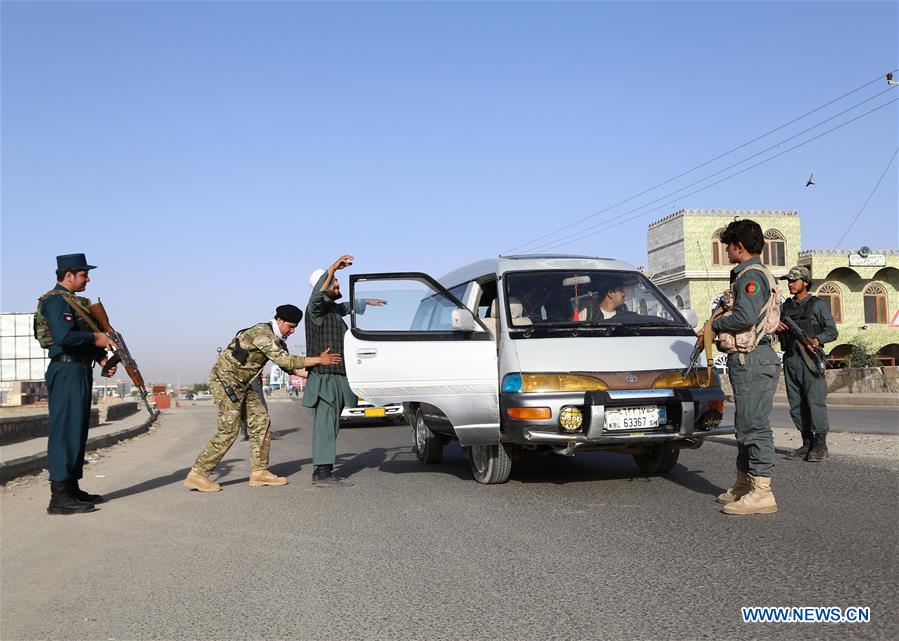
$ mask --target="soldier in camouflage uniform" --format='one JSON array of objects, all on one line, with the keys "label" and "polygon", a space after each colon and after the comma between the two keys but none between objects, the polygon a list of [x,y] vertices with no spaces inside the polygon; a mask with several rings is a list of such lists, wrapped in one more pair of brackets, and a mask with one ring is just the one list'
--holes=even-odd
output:
[{"label": "soldier in camouflage uniform", "polygon": [[[811,370],[806,364],[801,351],[807,349],[787,329],[783,322],[779,328],[781,346],[784,351],[783,363],[785,384],[792,420],[802,436],[802,446],[787,454],[787,459],[802,459],[812,462],[825,461],[829,455],[826,440],[829,425],[826,402],[827,384],[823,375]],[[809,293],[811,275],[805,267],[795,266],[784,277],[793,296],[782,304],[782,315],[789,317],[810,337],[817,347],[837,339],[838,332],[827,303]]]},{"label": "soldier in camouflage uniform", "polygon": [[[303,406],[314,409],[313,444],[313,486],[348,486],[353,484],[333,474],[333,466],[336,460],[336,440],[339,429],[339,419],[344,406],[356,406],[356,398],[348,383],[344,363],[317,368],[310,374],[304,391]],[[312,351],[329,348],[342,353],[347,326],[342,317],[354,310],[356,314],[362,314],[368,305],[383,307],[387,302],[379,299],[367,299],[355,301],[353,305],[335,302],[342,296],[335,272],[352,264],[352,255],[343,255],[326,270],[318,269],[313,272],[309,282],[313,289],[306,312],[306,336],[307,350]]]},{"label": "soldier in camouflage uniform", "polygon": [[279,486],[287,483],[287,478],[275,476],[268,469],[271,436],[270,420],[264,400],[253,382],[260,376],[265,363],[271,360],[290,373],[307,367],[336,365],[342,362],[340,355],[325,349],[318,357],[304,357],[289,355],[285,341],[295,330],[302,318],[302,312],[295,305],[280,305],[273,320],[240,331],[220,355],[210,375],[209,386],[219,410],[216,433],[198,457],[184,482],[186,487],[204,492],[215,492],[221,489],[219,484],[209,480],[209,475],[237,438],[241,419],[246,420],[251,438],[251,462],[250,487]]},{"label": "soldier in camouflage uniform", "polygon": [[[779,370],[779,360],[766,335],[752,351],[730,353],[727,360],[728,374],[733,390],[737,447],[736,484],[717,497],[726,514],[741,515],[777,512],[777,505],[770,486],[775,454],[770,418]],[[756,328],[767,307],[766,303],[772,295],[773,277],[759,258],[764,246],[764,237],[760,225],[744,218],[730,223],[721,237],[731,263],[737,265],[730,271],[731,289],[734,295],[732,312],[712,322],[712,331],[742,334]]]}]

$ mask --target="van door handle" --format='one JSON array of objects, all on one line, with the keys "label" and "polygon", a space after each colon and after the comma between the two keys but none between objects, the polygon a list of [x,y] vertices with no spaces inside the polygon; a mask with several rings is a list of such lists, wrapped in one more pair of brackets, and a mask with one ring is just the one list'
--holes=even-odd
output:
[{"label": "van door handle", "polygon": [[359,358],[374,358],[377,354],[377,348],[365,348],[363,349],[356,349],[356,356]]}]

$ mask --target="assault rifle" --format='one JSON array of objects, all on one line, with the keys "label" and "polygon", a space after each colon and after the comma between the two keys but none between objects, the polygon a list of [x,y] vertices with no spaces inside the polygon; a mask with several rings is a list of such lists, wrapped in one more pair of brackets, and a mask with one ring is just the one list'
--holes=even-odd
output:
[{"label": "assault rifle", "polygon": [[702,335],[698,337],[692,353],[690,357],[689,364],[682,373],[683,379],[687,380],[690,376],[702,352],[706,351],[706,360],[707,376],[704,384],[699,380],[700,387],[708,387],[712,379],[712,371],[714,364],[714,359],[712,347],[713,343],[713,331],[711,327],[713,321],[719,318],[726,312],[726,308],[724,304],[724,297],[722,297],[713,311],[711,316],[704,325]]},{"label": "assault rifle", "polygon": [[787,327],[789,331],[796,339],[801,346],[798,351],[804,362],[811,372],[817,375],[823,374],[826,369],[827,365],[824,351],[820,347],[816,347],[811,339],[790,317],[782,316],[781,320]]},{"label": "assault rifle", "polygon": [[102,327],[98,330],[106,334],[115,345],[113,356],[109,357],[100,373],[105,377],[109,375],[109,371],[119,363],[123,364],[128,375],[137,388],[146,408],[153,418],[156,413],[147,400],[148,394],[143,378],[135,361],[125,343],[122,335],[111,326],[108,316],[102,302],[99,300],[88,307],[88,311],[93,319]]}]

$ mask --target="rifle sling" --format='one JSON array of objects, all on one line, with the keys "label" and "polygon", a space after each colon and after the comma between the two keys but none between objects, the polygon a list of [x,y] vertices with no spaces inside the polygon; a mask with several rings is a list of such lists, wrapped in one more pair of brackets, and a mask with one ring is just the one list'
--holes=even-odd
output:
[{"label": "rifle sling", "polygon": [[105,334],[104,330],[100,328],[98,324],[87,309],[85,308],[72,297],[63,294],[64,297],[73,309],[88,325],[94,332],[103,333]]}]

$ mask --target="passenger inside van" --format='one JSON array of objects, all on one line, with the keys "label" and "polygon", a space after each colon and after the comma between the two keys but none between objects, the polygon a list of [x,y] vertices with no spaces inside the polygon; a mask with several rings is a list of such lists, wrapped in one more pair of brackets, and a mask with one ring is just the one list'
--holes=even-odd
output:
[{"label": "passenger inside van", "polygon": [[513,326],[528,326],[532,325],[532,321],[524,313],[524,306],[520,299],[513,297],[509,297],[509,305],[511,320]]},{"label": "passenger inside van", "polygon": [[[512,325],[519,327],[528,326],[532,325],[532,321],[524,314],[524,307],[520,299],[514,297],[510,297],[509,302],[509,306]],[[497,300],[494,298],[490,305],[489,315],[482,319],[483,322],[494,337],[498,337],[498,317]]]}]

